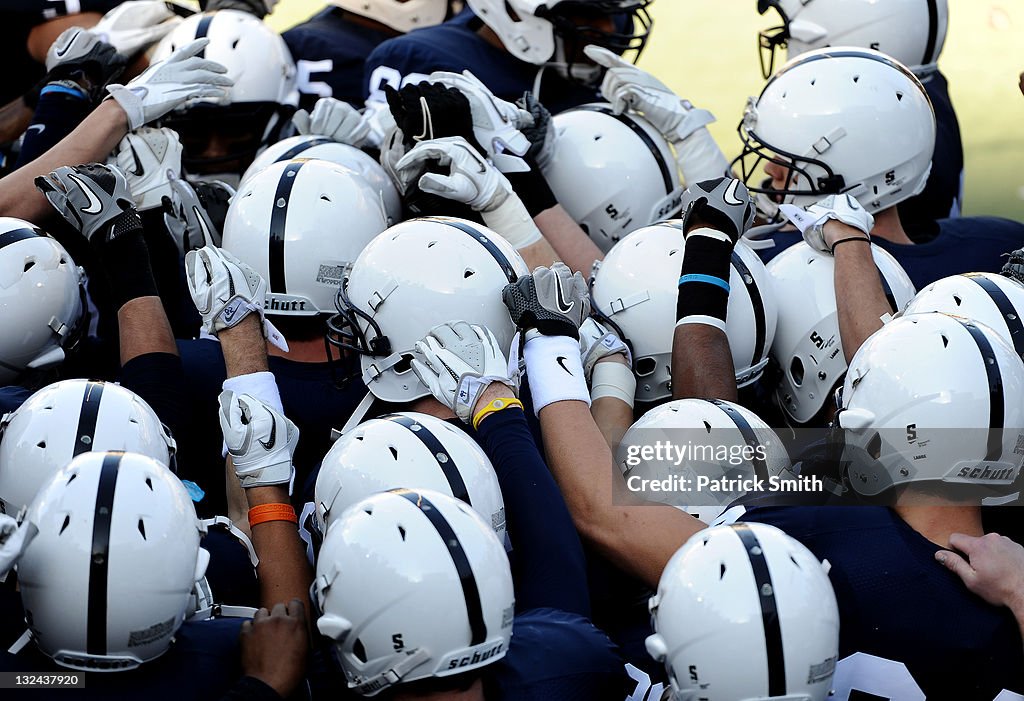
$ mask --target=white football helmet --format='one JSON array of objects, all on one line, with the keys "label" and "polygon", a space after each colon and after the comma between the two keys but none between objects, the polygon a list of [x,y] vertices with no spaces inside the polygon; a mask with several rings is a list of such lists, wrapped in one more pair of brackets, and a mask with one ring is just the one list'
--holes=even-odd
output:
[{"label": "white football helmet", "polygon": [[391,224],[398,223],[402,217],[402,203],[396,187],[379,162],[358,148],[337,142],[325,137],[309,135],[300,135],[290,137],[271,145],[259,154],[241,178],[241,187],[256,174],[275,163],[296,159],[316,159],[325,160],[356,172],[377,192]]},{"label": "white football helmet", "polygon": [[[746,492],[709,491],[706,487],[697,491],[698,476],[715,480],[724,478],[761,479],[767,484],[770,477],[784,477],[792,465],[787,450],[778,435],[758,416],[744,407],[727,401],[696,399],[691,398],[669,402],[651,409],[632,425],[623,436],[616,454],[616,461],[627,480],[634,475],[644,479],[664,479],[674,474],[690,479],[691,492],[663,492],[666,503],[681,507],[688,513],[709,524],[719,517],[728,505]],[[690,445],[695,449],[680,466],[670,462],[643,460],[636,447],[657,445],[666,441],[674,445]]]},{"label": "white football helmet", "polygon": [[490,329],[503,349],[509,349],[515,330],[502,299],[502,289],[530,271],[517,251],[501,236],[479,224],[456,218],[432,217],[405,221],[383,232],[363,250],[337,295],[338,314],[328,321],[328,339],[333,345],[359,354],[364,384],[377,398],[390,402],[406,402],[431,394],[411,369],[412,349],[434,326],[453,321],[464,321]]},{"label": "white football helmet", "polygon": [[336,6],[348,11],[377,21],[397,31],[404,33],[417,29],[436,25],[442,23],[448,15],[450,0],[330,0],[329,4]]},{"label": "white football helmet", "polygon": [[806,547],[777,528],[759,523],[743,523],[706,529],[694,535],[668,562],[650,606],[655,634],[647,638],[646,647],[651,656],[666,666],[673,701],[734,701],[739,700],[824,701],[828,698],[839,649],[839,611],[826,568]]},{"label": "white football helmet", "polygon": [[[282,36],[249,12],[226,9],[193,15],[185,19],[156,46],[152,61],[162,60],[176,49],[198,38],[209,38],[209,43],[201,55],[227,67],[227,76],[234,81],[225,98],[193,100],[163,119],[162,124],[178,132],[185,149],[182,162],[190,173],[211,172],[216,166],[241,159],[247,165],[261,148],[277,141],[298,103],[299,96],[294,62]],[[230,134],[238,135],[238,143],[230,144],[232,152],[217,158],[200,158],[198,149],[203,148],[213,127]]]},{"label": "white football helmet", "polygon": [[[744,149],[732,163],[733,172],[740,172],[751,192],[806,207],[833,193],[852,194],[872,215],[922,192],[930,173],[937,125],[930,99],[921,83],[906,67],[882,53],[866,49],[840,47],[809,52],[787,63],[765,86],[760,96],[749,100],[739,130]],[[753,181],[761,176],[761,163],[771,160],[790,169],[785,187],[775,190],[768,181],[759,188]],[[776,209],[761,204],[769,215],[778,216]]]},{"label": "white football helmet", "polygon": [[[613,247],[597,269],[592,288],[593,307],[596,313],[613,324],[631,347],[637,379],[637,401],[653,402],[671,397],[671,357],[678,293],[678,283],[685,244],[679,219],[643,228],[630,234]],[[741,241],[735,247],[732,259],[726,329],[732,352],[738,386],[745,386],[757,380],[767,363],[769,349],[775,334],[777,312],[764,264],[745,242]]]},{"label": "white football helmet", "polygon": [[57,241],[29,222],[11,217],[0,217],[0,386],[14,383],[27,370],[44,369],[61,363],[65,357],[65,350],[76,344],[83,326],[84,272]]},{"label": "white football helmet", "polygon": [[163,464],[142,455],[117,452],[82,454],[52,478],[34,500],[25,518],[39,530],[18,563],[18,582],[31,634],[41,651],[61,665],[81,670],[114,672],[134,668],[164,654],[189,610],[195,583],[203,578],[210,555],[200,547],[201,526],[185,487]]},{"label": "white football helmet", "polygon": [[[812,420],[832,397],[833,390],[848,368],[842,347],[837,312],[834,277],[835,263],[833,256],[816,251],[801,240],[768,262],[767,270],[774,296],[778,304],[778,324],[771,348],[771,356],[782,374],[776,392],[779,405],[790,419],[799,424],[805,424]],[[882,248],[872,245],[872,254],[893,314],[903,309],[916,293],[913,284],[899,263]]]},{"label": "white football helmet", "polygon": [[506,551],[490,527],[471,507],[447,495],[427,490],[396,490],[375,495],[354,504],[329,528],[320,552],[310,598],[320,614],[315,623],[320,633],[332,640],[350,689],[363,696],[372,696],[394,685],[427,678],[457,675],[497,662],[508,652],[514,616],[514,592]]},{"label": "white football helmet", "polygon": [[53,475],[82,452],[115,450],[139,453],[173,469],[175,465],[176,443],[150,406],[135,393],[116,384],[74,379],[61,381],[40,389],[15,411],[0,418],[0,511],[13,516],[31,502],[36,493]]},{"label": "white football helmet", "polygon": [[893,486],[923,482],[944,484],[951,496],[965,495],[967,486],[985,487],[984,497],[1011,493],[1023,459],[1019,446],[1024,444],[1024,362],[996,331],[965,318],[938,313],[922,313],[897,318],[869,337],[853,357],[841,392],[837,397],[836,425],[843,430],[844,461],[849,461],[848,476],[853,489],[866,496],[878,495]]},{"label": "white football helmet", "polygon": [[951,276],[937,281],[918,292],[903,311],[904,315],[935,311],[967,318],[985,325],[1000,334],[1011,347],[1024,358],[1024,285],[1012,279],[993,273],[971,273]]},{"label": "white football helmet", "polygon": [[558,114],[552,119],[556,135],[553,155],[543,173],[553,193],[567,212],[605,253],[632,231],[679,214],[683,190],[672,150],[663,136],[641,116],[628,113],[616,116],[608,104],[590,104]]},{"label": "white football helmet", "polygon": [[500,486],[490,460],[475,441],[457,427],[443,420],[422,413],[400,412],[364,422],[344,434],[336,441],[323,459],[315,486],[316,522],[322,533],[352,504],[376,493],[398,488],[429,489],[450,495],[471,506],[493,529],[501,542],[505,541],[505,512]]},{"label": "white football helmet", "polygon": [[249,265],[268,281],[266,312],[271,315],[292,316],[311,316],[333,312],[336,296],[346,267],[352,263],[368,243],[387,228],[386,217],[378,194],[356,172],[322,160],[297,159],[273,164],[250,178],[231,200],[224,226],[223,247]]},{"label": "white football helmet", "polygon": [[768,79],[773,71],[776,48],[786,47],[788,60],[809,51],[834,46],[852,46],[878,50],[898,60],[920,76],[933,70],[944,45],[948,24],[948,0],[787,0],[758,0],[758,11],[763,14],[773,7],[778,12],[784,24],[760,32],[761,64],[763,76]]},{"label": "white football helmet", "polygon": [[[554,64],[575,78],[589,82],[597,81],[602,73],[591,66],[576,64],[576,57],[586,45],[597,44],[621,55],[632,51],[632,61],[636,60],[644,49],[653,23],[647,11],[650,0],[467,0],[468,7],[498,35],[509,53],[520,60],[537,65]],[[616,25],[610,31],[606,26],[610,19]]]}]

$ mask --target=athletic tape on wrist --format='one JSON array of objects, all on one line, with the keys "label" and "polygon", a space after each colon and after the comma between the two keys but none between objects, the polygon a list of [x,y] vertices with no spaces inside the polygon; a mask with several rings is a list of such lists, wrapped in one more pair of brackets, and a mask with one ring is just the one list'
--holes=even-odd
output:
[{"label": "athletic tape on wrist", "polygon": [[635,376],[630,367],[622,363],[608,361],[610,362],[600,362],[595,365],[593,372],[591,395],[593,401],[603,398],[614,398],[624,402],[633,408],[634,404],[637,381]]}]

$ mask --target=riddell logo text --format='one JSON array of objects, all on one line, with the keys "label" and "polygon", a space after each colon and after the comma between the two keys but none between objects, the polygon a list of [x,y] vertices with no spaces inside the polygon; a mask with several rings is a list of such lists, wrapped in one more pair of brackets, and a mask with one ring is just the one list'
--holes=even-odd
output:
[{"label": "riddell logo text", "polygon": [[307,303],[303,300],[280,301],[274,298],[268,298],[265,302],[265,310],[276,311],[305,311]]},{"label": "riddell logo text", "polygon": [[474,652],[473,655],[451,660],[448,669],[450,670],[477,664],[487,660],[501,653],[503,649],[504,642],[498,642],[495,646],[488,650],[482,652],[478,651]]}]

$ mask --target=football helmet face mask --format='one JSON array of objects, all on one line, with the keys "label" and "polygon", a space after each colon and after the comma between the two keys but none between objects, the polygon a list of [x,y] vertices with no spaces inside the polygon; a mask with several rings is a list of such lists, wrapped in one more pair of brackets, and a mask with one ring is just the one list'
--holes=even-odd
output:
[{"label": "football helmet face mask", "polygon": [[41,651],[62,666],[91,671],[119,671],[133,668],[163,655],[191,607],[194,586],[204,575],[210,554],[200,548],[201,526],[185,487],[164,465],[142,455],[116,452],[82,454],[54,476],[37,495],[25,519],[39,530],[18,563],[18,583],[32,635]]},{"label": "football helmet face mask", "polygon": [[156,46],[153,61],[163,59],[173,51],[197,38],[205,37],[210,40],[202,55],[224,65],[234,83],[225,99],[192,101],[184,108],[170,113],[160,123],[177,131],[184,147],[183,165],[190,174],[217,175],[224,179],[237,178],[253,160],[260,149],[277,141],[298,103],[295,65],[283,38],[251,13],[234,10],[219,10],[214,12],[193,15],[182,22]]},{"label": "football helmet face mask", "polygon": [[584,57],[582,49],[589,44],[601,46],[621,55],[629,53],[634,63],[645,47],[653,22],[647,10],[651,0],[467,0],[467,4],[499,37],[510,54],[523,61],[537,65],[553,65],[570,78],[588,84],[599,83],[602,72]]},{"label": "football helmet face mask", "polygon": [[404,33],[417,29],[443,23],[450,13],[450,0],[397,0],[330,0],[330,4],[356,14],[379,22],[399,32]]},{"label": "football helmet face mask", "polygon": [[[905,66],[877,51],[842,47],[811,52],[792,60],[769,81],[758,98],[750,98],[738,130],[744,148],[732,164],[752,192],[761,195],[757,204],[772,219],[778,218],[777,207],[765,204],[765,199],[807,207],[830,194],[847,193],[855,197],[872,215],[920,193],[929,179],[937,125],[930,99],[920,81]],[[767,161],[787,169],[781,188],[767,181],[760,186],[753,184]]]},{"label": "football helmet face mask", "polygon": [[892,487],[917,483],[940,484],[950,497],[1000,497],[1018,490],[1013,487],[1024,459],[1018,447],[1024,439],[1024,409],[1019,400],[1024,388],[1024,362],[996,331],[965,318],[938,313],[921,313],[898,317],[867,339],[852,359],[842,390],[837,396],[838,408],[834,423],[839,429],[849,482],[855,491],[868,497],[886,493]]},{"label": "football helmet face mask", "polygon": [[683,190],[672,150],[665,138],[643,118],[634,114],[614,115],[608,104],[590,104],[558,114],[552,119],[556,134],[554,152],[543,172],[545,178],[559,202],[602,251],[607,252],[620,240],[632,231],[678,214]]},{"label": "football helmet face mask", "polygon": [[[836,598],[825,568],[806,547],[776,528],[758,522],[708,528],[694,535],[669,561],[649,605],[655,634],[647,638],[646,647],[652,657],[666,666],[673,701],[687,701],[698,697],[710,701],[758,700],[821,701],[828,699],[839,646],[839,616]],[[735,659],[745,660],[738,668]]]},{"label": "football helmet face mask", "polygon": [[482,225],[450,217],[432,217],[405,221],[380,234],[361,253],[338,291],[336,303],[338,314],[328,320],[328,343],[351,352],[351,357],[359,359],[363,381],[375,397],[390,402],[405,402],[429,395],[429,391],[417,378],[410,365],[414,345],[438,324],[461,320],[490,329],[503,349],[509,349],[515,330],[501,297],[502,289],[530,272],[518,252],[500,236]]},{"label": "football helmet face mask", "polygon": [[920,76],[933,71],[944,44],[948,25],[948,0],[929,1],[923,0],[887,0],[883,2],[868,0],[758,0],[758,12],[763,15],[774,7],[782,19],[782,24],[759,32],[759,44],[762,74],[766,80],[773,74],[777,49],[786,48],[788,60],[812,50],[834,46],[854,46],[878,50],[898,60]]},{"label": "football helmet face mask", "polygon": [[176,443],[150,406],[135,393],[116,384],[75,379],[57,382],[37,391],[17,410],[0,418],[0,510],[15,516],[20,509],[29,504],[42,485],[75,457],[85,452],[117,450],[141,454],[158,461],[172,470],[176,468]]},{"label": "football helmet face mask", "polygon": [[[799,424],[808,424],[832,397],[833,389],[847,370],[846,359],[841,344],[834,283],[835,260],[831,255],[820,253],[801,241],[772,259],[767,266],[770,285],[778,304],[778,323],[771,349],[771,357],[778,367],[780,378],[776,393],[778,403],[789,419]],[[872,252],[892,313],[902,310],[915,294],[912,282],[897,261],[885,249],[872,245]]]},{"label": "football helmet face mask", "polygon": [[931,312],[940,312],[969,319],[986,326],[997,332],[1018,354],[1024,357],[1024,285],[1012,279],[993,273],[971,273],[948,277],[937,281],[918,292],[903,311],[903,315]]},{"label": "football helmet face mask", "polygon": [[[655,445],[660,441],[713,445],[717,451],[706,460],[692,459],[676,470],[695,485],[698,475],[712,479],[761,479],[767,484],[771,477],[785,477],[792,466],[788,453],[780,438],[760,417],[743,407],[727,401],[696,399],[671,401],[651,409],[633,424],[622,437],[616,460],[625,477],[636,476],[649,479],[664,479],[667,475],[664,462],[651,462],[629,456],[629,446]],[[695,491],[685,494],[671,494],[666,503],[683,508],[686,512],[708,524],[714,522],[733,501],[745,493]],[[728,451],[728,462],[721,461],[720,447]]]},{"label": "football helmet face mask", "polygon": [[344,272],[373,238],[388,227],[380,196],[356,172],[323,160],[296,159],[273,164],[247,180],[232,199],[224,226],[223,247],[255,270],[268,281],[266,314],[282,316],[314,316],[332,312]]},{"label": "football helmet face mask", "polygon": [[358,148],[337,142],[325,137],[309,135],[299,135],[284,139],[268,147],[260,153],[242,176],[240,187],[246,183],[259,172],[276,163],[296,159],[313,159],[324,160],[356,172],[378,193],[389,221],[389,226],[402,220],[402,203],[396,187],[379,162]]},{"label": "football helmet face mask", "polygon": [[[671,397],[671,351],[678,293],[678,283],[685,243],[680,220],[661,223],[635,231],[613,247],[597,269],[592,286],[593,313],[600,321],[612,324],[632,350],[637,384],[636,399],[641,402],[655,402]],[[732,352],[738,386],[745,386],[758,380],[768,361],[768,352],[775,334],[777,309],[764,265],[748,245],[741,241],[735,247],[731,262],[729,299],[726,326]]]},{"label": "football helmet face mask", "polygon": [[458,428],[438,418],[414,412],[400,412],[362,423],[339,438],[324,457],[315,485],[316,525],[323,534],[348,506],[373,494],[397,488],[428,489],[447,494],[469,505],[492,527],[500,541],[505,541],[505,511],[499,483],[490,460],[474,440]]},{"label": "football helmet face mask", "polygon": [[373,696],[394,685],[428,678],[456,675],[489,665],[505,657],[511,637],[515,605],[511,574],[505,550],[490,527],[469,506],[449,496],[427,490],[396,490],[375,495],[354,504],[329,528],[320,551],[311,596],[319,632],[333,642],[335,656],[345,674],[350,689],[363,696]]},{"label": "football helmet face mask", "polygon": [[84,271],[76,265],[67,252],[57,241],[29,222],[11,217],[0,217],[0,385],[14,384],[28,372],[47,369],[64,361],[66,352],[75,347],[88,326],[84,284]]}]

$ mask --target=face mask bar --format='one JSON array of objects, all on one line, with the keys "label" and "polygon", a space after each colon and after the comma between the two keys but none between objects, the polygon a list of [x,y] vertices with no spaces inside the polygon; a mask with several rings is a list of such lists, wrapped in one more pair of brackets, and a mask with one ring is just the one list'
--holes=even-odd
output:
[{"label": "face mask bar", "polygon": [[[592,44],[605,48],[621,56],[632,51],[629,61],[636,62],[646,46],[653,23],[647,10],[650,0],[643,0],[633,3],[626,3],[619,0],[607,0],[603,2],[581,4],[573,2],[561,3],[552,11],[545,11],[537,14],[552,23],[556,35],[563,41],[568,76],[574,75],[573,67],[585,46]],[[585,24],[588,18],[597,19],[610,18],[619,30],[611,32]]]},{"label": "face mask bar", "polygon": [[[329,317],[326,322],[325,347],[329,358],[332,358],[331,347],[341,350],[341,378],[336,377],[336,384],[342,386],[361,373],[357,358],[361,355],[376,357],[388,357],[392,354],[390,341],[373,318],[353,305],[347,294],[348,273],[346,272],[337,293],[335,304],[338,313]],[[361,319],[373,333],[372,338],[367,338],[360,325]],[[332,359],[332,374],[335,366]]]},{"label": "face mask bar", "polygon": [[766,80],[770,78],[774,72],[775,58],[777,49],[787,47],[789,37],[788,24],[769,28],[758,33],[758,44],[762,76]]}]

